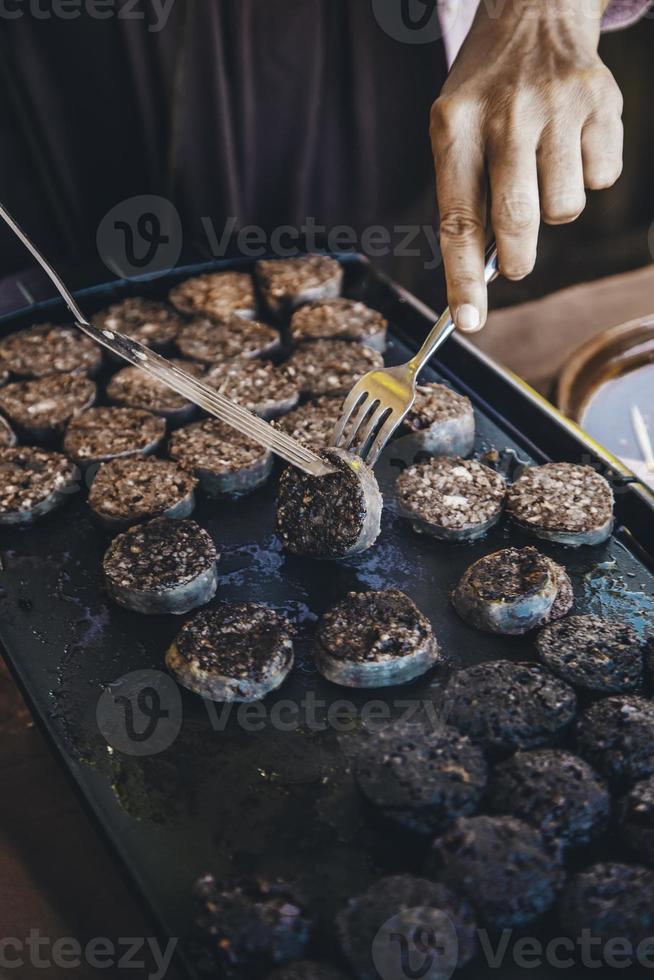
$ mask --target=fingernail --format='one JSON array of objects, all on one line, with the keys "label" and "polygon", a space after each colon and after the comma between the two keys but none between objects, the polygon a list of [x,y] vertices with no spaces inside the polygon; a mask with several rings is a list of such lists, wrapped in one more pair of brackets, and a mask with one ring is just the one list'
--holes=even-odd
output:
[{"label": "fingernail", "polygon": [[455,315],[455,322],[457,327],[464,332],[474,332],[480,329],[481,325],[481,319],[479,311],[473,304],[465,303],[458,308]]}]

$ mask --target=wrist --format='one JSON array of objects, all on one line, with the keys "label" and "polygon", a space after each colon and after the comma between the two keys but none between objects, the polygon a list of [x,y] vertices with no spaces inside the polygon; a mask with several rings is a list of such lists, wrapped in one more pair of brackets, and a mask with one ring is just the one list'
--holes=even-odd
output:
[{"label": "wrist", "polygon": [[480,59],[504,58],[508,48],[517,51],[521,60],[529,51],[533,55],[539,50],[556,50],[561,54],[586,51],[589,56],[596,54],[599,41],[602,19],[612,0],[520,0],[512,0],[498,10],[498,6],[487,0],[481,0],[471,29],[463,47]]},{"label": "wrist", "polygon": [[480,0],[475,21],[480,21],[500,27],[504,24],[529,21],[534,22],[558,22],[599,28],[603,16],[613,0],[538,0],[515,0],[499,8],[488,0]]}]

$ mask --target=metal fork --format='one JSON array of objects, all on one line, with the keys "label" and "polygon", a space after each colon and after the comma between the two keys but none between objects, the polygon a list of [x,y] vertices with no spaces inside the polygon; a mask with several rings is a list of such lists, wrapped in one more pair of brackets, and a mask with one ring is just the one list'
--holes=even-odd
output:
[{"label": "metal fork", "polygon": [[[456,329],[448,306],[430,332],[417,354],[406,363],[398,366],[373,370],[365,374],[353,387],[344,402],[341,416],[334,430],[333,443],[338,447],[357,452],[369,466],[373,466],[390,438],[412,406],[415,399],[418,374],[435,352]],[[494,244],[487,254],[484,275],[486,283],[490,283],[498,275],[497,252]]]},{"label": "metal fork", "polygon": [[283,432],[205,384],[140,343],[117,331],[100,330],[87,321],[73,297],[55,270],[0,202],[0,215],[19,238],[39,263],[52,281],[73,315],[77,327],[95,341],[151,376],[256,442],[279,455],[295,466],[312,475],[320,476],[333,472],[333,468],[314,452]]}]

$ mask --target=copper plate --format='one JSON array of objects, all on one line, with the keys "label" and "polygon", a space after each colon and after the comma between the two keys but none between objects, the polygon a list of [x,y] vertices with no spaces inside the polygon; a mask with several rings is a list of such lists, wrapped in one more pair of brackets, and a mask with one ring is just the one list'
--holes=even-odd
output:
[{"label": "copper plate", "polygon": [[609,380],[628,373],[648,363],[654,362],[654,314],[612,327],[589,339],[573,353],[560,374],[556,390],[556,403],[563,413],[577,422],[581,422],[585,408],[593,394]]}]

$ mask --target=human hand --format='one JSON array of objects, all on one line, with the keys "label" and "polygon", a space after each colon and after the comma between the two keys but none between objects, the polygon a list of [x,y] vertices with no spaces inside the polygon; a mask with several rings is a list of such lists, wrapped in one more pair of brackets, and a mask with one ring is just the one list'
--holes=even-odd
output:
[{"label": "human hand", "polygon": [[487,300],[483,274],[488,198],[490,202],[490,223],[497,243],[500,273],[513,281],[523,278],[534,268],[540,219],[551,225],[573,222],[585,207],[585,188],[596,190],[612,186],[622,171],[622,97],[615,80],[597,53],[601,18],[608,0],[535,0],[512,0],[500,6],[482,0],[472,27],[438,99],[432,106],[430,131],[435,165],[441,241],[449,304],[458,328],[470,332],[480,329],[486,321]]}]

